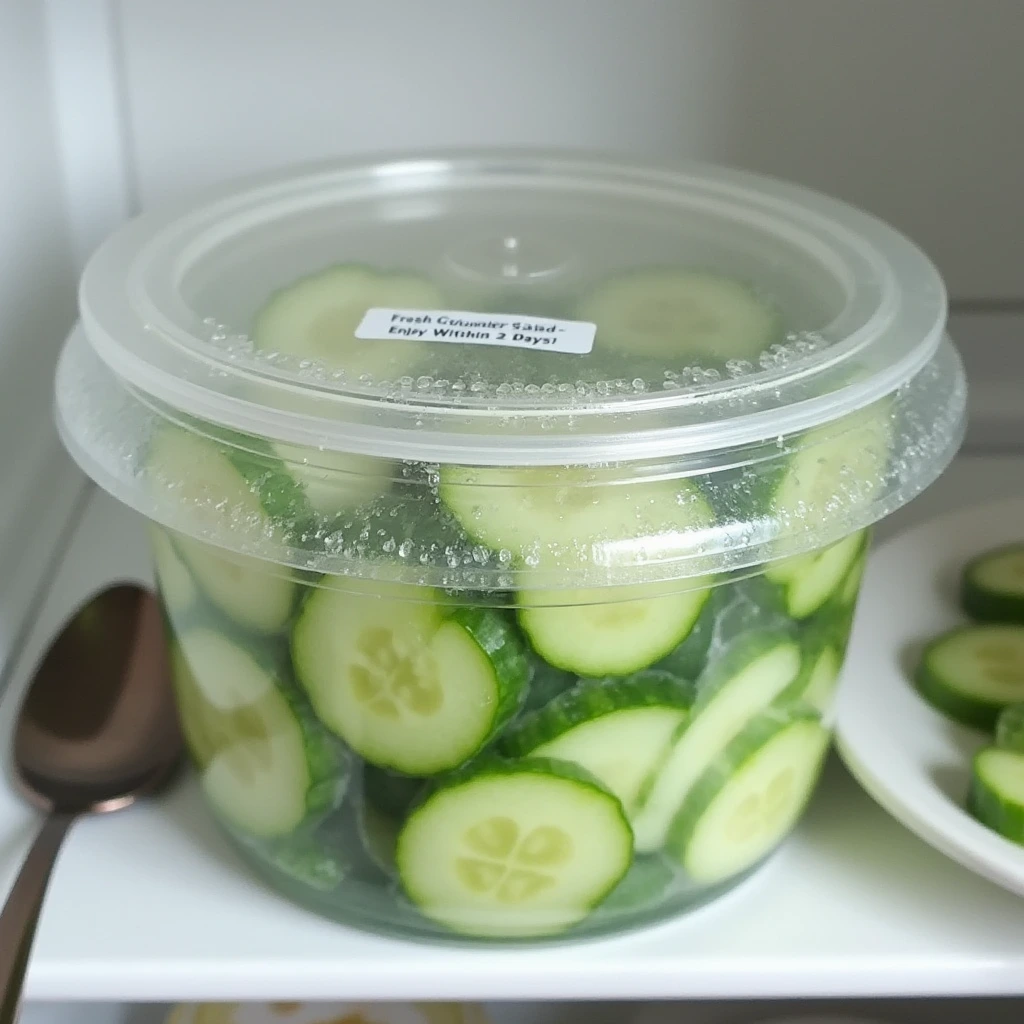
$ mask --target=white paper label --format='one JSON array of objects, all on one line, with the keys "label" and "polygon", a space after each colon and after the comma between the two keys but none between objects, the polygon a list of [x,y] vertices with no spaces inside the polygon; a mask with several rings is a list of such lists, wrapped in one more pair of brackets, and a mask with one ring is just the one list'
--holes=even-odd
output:
[{"label": "white paper label", "polygon": [[596,329],[595,324],[588,322],[516,315],[430,310],[371,308],[366,313],[355,332],[356,337],[366,340],[409,339],[426,341],[513,347],[574,354],[587,354],[592,350]]}]

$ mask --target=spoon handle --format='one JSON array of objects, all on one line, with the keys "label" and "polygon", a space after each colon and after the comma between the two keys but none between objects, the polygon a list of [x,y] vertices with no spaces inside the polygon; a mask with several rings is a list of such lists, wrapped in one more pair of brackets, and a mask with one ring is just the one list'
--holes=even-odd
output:
[{"label": "spoon handle", "polygon": [[28,853],[0,914],[0,1024],[14,1024],[19,1013],[21,991],[38,920],[49,879],[63,841],[76,815],[53,813],[46,818]]}]

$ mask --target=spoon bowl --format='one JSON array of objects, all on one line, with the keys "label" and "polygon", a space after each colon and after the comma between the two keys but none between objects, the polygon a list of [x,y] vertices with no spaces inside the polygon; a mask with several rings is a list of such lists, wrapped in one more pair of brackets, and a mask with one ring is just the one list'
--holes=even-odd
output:
[{"label": "spoon bowl", "polygon": [[18,787],[28,801],[48,814],[0,913],[0,1024],[16,1020],[28,956],[47,884],[64,836],[79,815],[121,810],[170,781],[182,759],[183,743],[173,697],[161,610],[152,592],[134,584],[116,584],[98,593],[79,608],[67,622],[38,665],[19,712],[13,739],[13,773]]}]

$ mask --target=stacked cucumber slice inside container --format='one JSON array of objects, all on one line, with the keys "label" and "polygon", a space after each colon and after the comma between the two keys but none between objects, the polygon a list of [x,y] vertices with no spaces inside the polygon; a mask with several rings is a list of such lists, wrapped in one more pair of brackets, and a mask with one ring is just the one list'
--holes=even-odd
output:
[{"label": "stacked cucumber slice inside container", "polygon": [[[432,157],[315,169],[215,193],[136,219],[97,251],[82,281],[83,333],[67,345],[57,376],[58,414],[66,445],[95,481],[147,517],[184,732],[209,806],[245,862],[288,896],[340,921],[410,937],[520,942],[618,932],[694,908],[748,876],[786,839],[812,796],[824,758],[872,525],[924,489],[945,467],[960,440],[965,396],[960,361],[944,333],[945,297],[935,269],[911,243],[868,216],[813,193],[721,169],[623,167],[559,156],[502,153]],[[989,608],[1019,607],[994,595],[1001,574],[978,569]]]}]

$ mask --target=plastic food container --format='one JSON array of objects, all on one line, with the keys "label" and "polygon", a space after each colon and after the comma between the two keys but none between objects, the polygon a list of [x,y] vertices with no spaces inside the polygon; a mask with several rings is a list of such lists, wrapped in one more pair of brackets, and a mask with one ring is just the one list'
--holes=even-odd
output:
[{"label": "plastic food container", "polygon": [[251,867],[292,898],[341,921],[402,936],[507,941],[574,937],[640,926],[701,904],[749,875],[791,831],[814,788],[829,739],[831,711],[872,524],[919,494],[947,465],[961,437],[966,393],[960,360],[944,332],[947,302],[938,272],[912,244],[879,221],[825,197],[769,180],[707,167],[641,168],[554,154],[490,152],[322,166],[209,194],[186,206],[147,213],[115,234],[91,259],[80,289],[84,336],[68,343],[57,373],[57,408],[65,443],[92,479],[149,520],[183,724],[211,808]]}]

